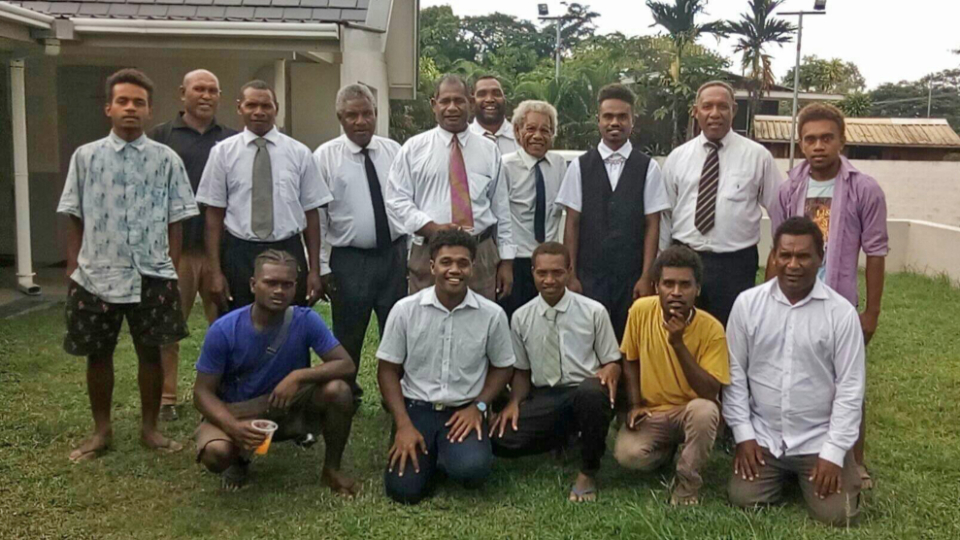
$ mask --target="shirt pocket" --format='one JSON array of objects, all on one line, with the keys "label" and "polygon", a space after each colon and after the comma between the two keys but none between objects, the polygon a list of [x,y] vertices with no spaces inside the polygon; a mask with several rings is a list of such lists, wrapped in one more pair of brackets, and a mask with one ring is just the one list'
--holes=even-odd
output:
[{"label": "shirt pocket", "polygon": [[487,336],[485,332],[464,332],[456,338],[456,346],[452,353],[451,372],[454,381],[470,385],[479,380],[483,377],[487,363],[486,347],[487,343]]},{"label": "shirt pocket", "polygon": [[721,196],[730,202],[741,203],[745,202],[750,198],[752,189],[752,180],[749,175],[742,173],[733,173],[728,176],[722,188]]},{"label": "shirt pocket", "polygon": [[481,200],[487,198],[488,189],[491,187],[492,177],[479,173],[468,172],[469,188],[472,200]]},{"label": "shirt pocket", "polygon": [[292,203],[299,203],[300,197],[299,171],[288,167],[285,167],[280,170],[278,181],[279,181],[279,192],[282,200]]}]

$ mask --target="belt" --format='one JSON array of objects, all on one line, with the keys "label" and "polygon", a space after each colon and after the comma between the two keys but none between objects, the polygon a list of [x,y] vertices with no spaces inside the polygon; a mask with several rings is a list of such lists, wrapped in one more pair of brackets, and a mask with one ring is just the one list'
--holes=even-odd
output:
[{"label": "belt", "polygon": [[458,410],[467,407],[470,403],[459,405],[448,405],[440,403],[429,402],[415,399],[405,398],[405,403],[409,406],[429,408],[437,412],[441,412],[449,410],[452,411]]},{"label": "belt", "polygon": [[492,238],[494,233],[495,227],[491,226],[478,235],[475,236],[476,240],[478,244]]}]

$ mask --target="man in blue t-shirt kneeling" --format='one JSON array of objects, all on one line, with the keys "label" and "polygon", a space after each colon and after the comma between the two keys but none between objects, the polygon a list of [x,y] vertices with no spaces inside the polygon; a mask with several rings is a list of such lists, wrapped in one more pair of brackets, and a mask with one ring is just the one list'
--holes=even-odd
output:
[{"label": "man in blue t-shirt kneeling", "polygon": [[[354,496],[359,486],[340,471],[342,455],[347,442],[355,409],[348,380],[354,375],[354,363],[315,311],[309,308],[290,307],[295,294],[298,269],[296,259],[286,251],[267,250],[256,258],[251,288],[256,300],[252,305],[234,311],[220,318],[209,329],[196,367],[198,372],[193,401],[204,418],[196,432],[197,458],[210,471],[222,474],[224,489],[238,489],[245,481],[252,451],[266,441],[265,434],[253,428],[252,421],[258,419],[272,420],[279,425],[272,440],[297,439],[322,430],[326,448],[321,481],[337,494]],[[323,364],[311,367],[310,348],[322,358]]]}]

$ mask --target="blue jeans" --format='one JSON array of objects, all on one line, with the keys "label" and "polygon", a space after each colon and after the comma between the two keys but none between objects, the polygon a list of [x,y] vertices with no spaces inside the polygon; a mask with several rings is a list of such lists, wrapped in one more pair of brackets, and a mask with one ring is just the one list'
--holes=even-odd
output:
[{"label": "blue jeans", "polygon": [[399,466],[392,472],[386,471],[384,480],[386,493],[392,499],[403,504],[416,504],[428,495],[435,480],[435,475],[439,471],[468,488],[479,488],[491,473],[493,458],[486,420],[482,426],[482,438],[478,440],[474,431],[461,442],[454,443],[447,440],[449,428],[444,425],[457,410],[434,411],[430,404],[406,399],[407,412],[414,426],[425,439],[428,455],[418,454],[420,473],[416,472],[408,460],[403,477],[399,477]]}]

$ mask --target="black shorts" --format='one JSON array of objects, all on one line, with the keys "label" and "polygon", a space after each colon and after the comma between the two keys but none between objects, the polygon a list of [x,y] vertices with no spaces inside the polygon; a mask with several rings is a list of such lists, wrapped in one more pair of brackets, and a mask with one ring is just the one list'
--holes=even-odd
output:
[{"label": "black shorts", "polygon": [[72,355],[83,356],[112,354],[116,346],[124,317],[126,317],[134,343],[143,346],[156,347],[174,343],[188,336],[188,330],[182,314],[180,294],[177,280],[173,280],[142,276],[141,301],[137,303],[108,303],[71,280],[68,289],[66,308],[66,325],[67,331],[63,344],[64,351]]}]

